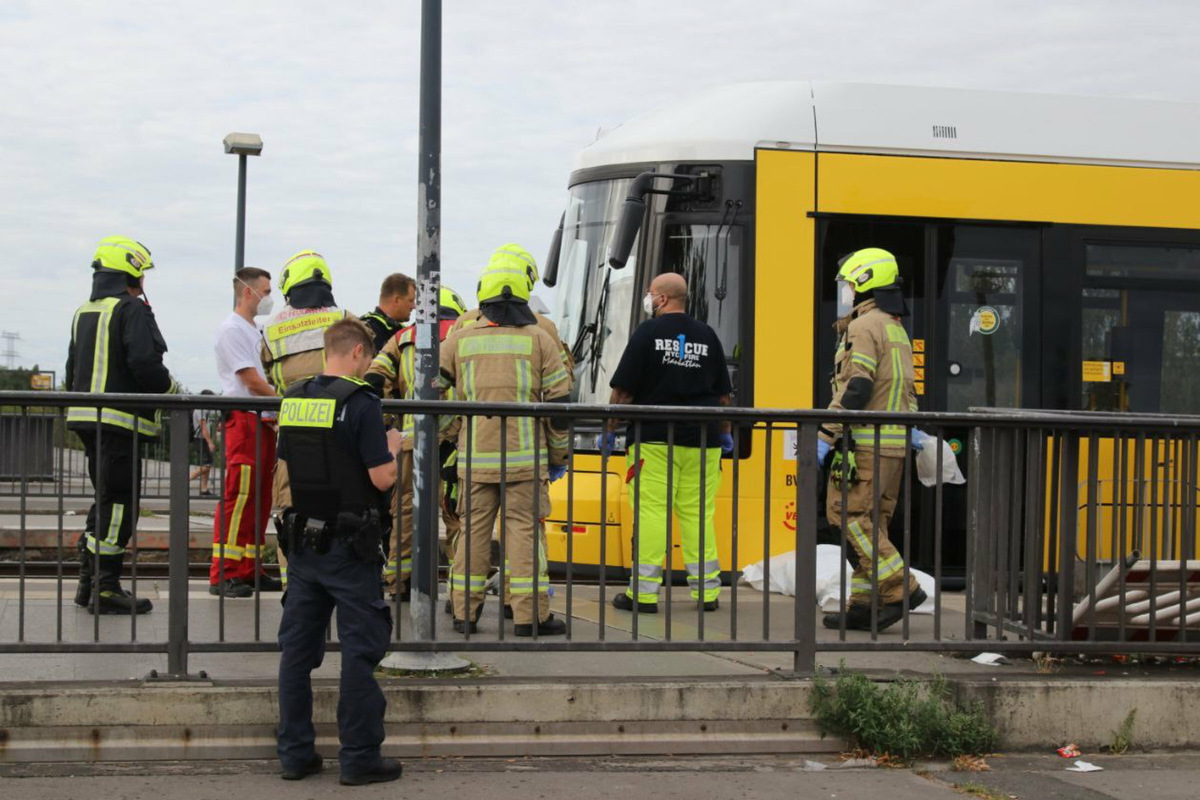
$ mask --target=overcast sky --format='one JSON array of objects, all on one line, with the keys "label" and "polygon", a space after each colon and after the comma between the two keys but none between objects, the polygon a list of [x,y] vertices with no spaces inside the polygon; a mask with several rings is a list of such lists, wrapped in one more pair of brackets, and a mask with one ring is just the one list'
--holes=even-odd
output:
[{"label": "overcast sky", "polygon": [[[381,278],[390,271],[414,272],[420,2],[183,1],[1,1],[0,13],[0,223],[3,330],[20,332],[20,365],[62,370],[73,310],[88,297],[91,253],[100,237],[120,232],[145,242],[157,262],[146,289],[168,344],[170,369],[193,390],[217,386],[211,344],[213,327],[229,312],[235,225],[236,159],[222,154],[221,139],[230,131],[257,131],[265,141],[264,155],[249,162],[247,262],[277,272],[290,254],[309,247],[327,256],[339,302],[360,313],[373,307]],[[476,275],[494,246],[516,240],[542,260],[566,197],[566,181],[576,153],[606,129],[699,87],[750,80],[827,79],[1200,101],[1195,42],[1200,26],[1200,2],[973,2],[962,0],[823,2],[682,0],[517,2],[447,0],[444,23],[443,279],[473,301]]]}]

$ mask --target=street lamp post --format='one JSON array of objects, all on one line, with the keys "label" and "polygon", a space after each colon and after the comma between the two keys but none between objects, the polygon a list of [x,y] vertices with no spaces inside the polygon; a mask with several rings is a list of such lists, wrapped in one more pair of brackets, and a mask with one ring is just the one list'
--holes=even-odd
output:
[{"label": "street lamp post", "polygon": [[260,156],[264,144],[259,134],[235,133],[227,134],[223,141],[225,154],[237,154],[239,163],[238,183],[237,220],[235,247],[235,271],[242,269],[244,265],[246,176],[247,166],[247,156]]}]

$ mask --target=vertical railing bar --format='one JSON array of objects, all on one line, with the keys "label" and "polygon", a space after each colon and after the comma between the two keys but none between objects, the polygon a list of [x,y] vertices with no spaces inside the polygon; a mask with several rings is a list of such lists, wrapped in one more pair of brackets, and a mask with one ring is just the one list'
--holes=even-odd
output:
[{"label": "vertical railing bar", "polygon": [[[474,416],[464,416],[463,423],[467,429],[466,441],[467,445],[465,477],[466,488],[465,505],[466,518],[462,534],[464,546],[464,563],[456,565],[459,572],[460,582],[460,592],[464,594],[463,634],[465,640],[469,641],[471,623],[475,620],[471,608],[471,595],[473,591],[473,564],[471,556],[472,541],[471,530],[472,482],[473,440]],[[499,597],[501,608],[499,627],[502,634],[503,626],[503,608],[504,598],[502,593]],[[490,563],[491,536],[494,529],[494,524],[488,534],[488,557]],[[487,568],[484,572],[485,582],[485,602],[486,600],[486,578]],[[453,580],[454,566],[451,568],[451,584]],[[453,599],[454,592],[449,593]],[[501,572],[504,565],[502,561]]]},{"label": "vertical railing bar", "polygon": [[188,614],[188,560],[190,500],[188,494],[188,434],[190,415],[186,409],[178,408],[169,412],[170,428],[170,460],[172,496],[170,502],[168,548],[168,674],[183,677],[188,672],[189,623]]},{"label": "vertical railing bar", "polygon": [[1024,578],[1022,589],[1022,617],[1025,629],[1031,639],[1036,621],[1036,608],[1041,602],[1036,582],[1037,574],[1036,566],[1040,558],[1037,536],[1037,515],[1040,511],[1038,499],[1038,476],[1045,472],[1039,460],[1040,450],[1040,441],[1037,430],[1029,429],[1024,431],[1025,447],[1023,468],[1024,472],[1024,530],[1023,534],[1024,556],[1020,561]]},{"label": "vertical railing bar", "polygon": [[667,422],[667,461],[666,484],[666,518],[664,535],[666,540],[665,575],[664,583],[665,591],[665,640],[670,642],[672,637],[673,553],[674,536],[673,515],[674,444],[675,425],[673,420]]},{"label": "vertical railing bar", "polygon": [[[607,447],[601,447],[600,500],[600,539],[598,576],[599,580],[598,607],[598,640],[602,641],[606,640],[606,594],[608,505],[607,507],[608,466],[611,453]],[[609,419],[605,418],[601,423],[601,444],[609,433]]]},{"label": "vertical railing bar", "polygon": [[769,619],[770,571],[771,554],[770,549],[771,493],[772,484],[771,479],[772,461],[773,427],[772,421],[766,423],[764,455],[764,497],[762,562],[763,566],[763,601],[762,634],[763,640],[770,640]]},{"label": "vertical railing bar", "polygon": [[[507,467],[507,444],[508,418],[500,415],[499,419],[501,435],[499,506],[500,520],[500,547],[499,560],[500,564],[498,588],[498,592],[501,608],[498,627],[498,640],[503,641],[505,637],[503,606],[508,596],[506,592],[509,564],[507,546],[507,483],[506,479]],[[465,625],[469,631],[471,615]],[[514,607],[514,625],[516,624]],[[489,537],[489,553],[490,551],[490,535]],[[469,601],[467,607],[469,611]]]},{"label": "vertical railing bar", "polygon": [[543,417],[532,417],[534,434],[533,447],[533,533],[531,547],[533,617],[531,632],[535,643],[539,637],[540,617],[539,584],[540,560],[539,555],[542,531],[540,500],[542,486],[540,450],[541,446],[541,432]]},{"label": "vertical railing bar", "polygon": [[632,538],[632,571],[631,584],[636,587],[632,601],[632,639],[636,641],[639,637],[639,607],[641,582],[640,567],[640,476],[644,462],[642,440],[642,424],[640,419],[634,421],[634,454],[631,467],[633,474],[633,515]]},{"label": "vertical railing bar", "polygon": [[[980,494],[987,481],[984,471],[982,453],[983,428],[977,426],[970,429],[968,450],[969,454],[968,509],[964,595],[966,612],[964,619],[964,639],[973,639],[976,606],[975,601],[976,553],[981,533]],[[942,431],[938,430],[938,465],[936,486],[939,490],[942,485],[942,449],[941,445]],[[936,625],[941,615],[941,587],[938,579],[935,616],[935,631],[940,629]],[[940,573],[941,559],[941,541],[935,547],[935,570]],[[935,515],[941,512],[941,499],[939,495],[935,504]],[[935,536],[940,533],[940,524],[935,531]]]},{"label": "vertical railing bar", "polygon": [[565,576],[566,640],[571,641],[573,634],[573,572],[574,550],[573,544],[575,532],[574,519],[574,489],[575,420],[572,416],[568,421],[568,445],[567,462],[568,466],[567,481],[567,508],[566,555]]},{"label": "vertical railing bar", "polygon": [[28,457],[32,448],[28,428],[29,423],[28,406],[22,405],[17,437],[18,441],[17,458],[21,463],[20,476],[21,494],[19,504],[19,560],[18,573],[19,577],[18,628],[18,642],[25,642],[26,592],[27,507],[28,479]]},{"label": "vertical railing bar", "polygon": [[138,433],[135,422],[135,429],[131,437],[131,445],[132,449],[131,466],[132,471],[131,482],[132,490],[130,508],[130,522],[131,534],[129,542],[131,574],[131,600],[135,610],[130,615],[130,641],[137,641],[137,619],[139,615],[136,612],[137,598],[138,530],[140,520],[141,502],[139,478],[140,466],[138,443]]},{"label": "vertical railing bar", "polygon": [[1151,604],[1148,631],[1148,641],[1157,641],[1157,622],[1156,603],[1158,594],[1157,585],[1158,553],[1161,547],[1160,530],[1158,519],[1159,511],[1159,434],[1153,433],[1150,439],[1151,448],[1150,475],[1150,527],[1149,540],[1150,544],[1149,593]]},{"label": "vertical railing bar", "polygon": [[1114,435],[1115,462],[1117,481],[1113,492],[1115,520],[1114,525],[1117,542],[1117,559],[1115,563],[1119,566],[1117,580],[1117,595],[1119,599],[1117,610],[1117,619],[1118,641],[1125,641],[1126,633],[1126,571],[1125,567],[1128,551],[1128,527],[1127,523],[1128,503],[1127,489],[1128,477],[1128,453],[1127,438],[1123,431],[1117,430]]},{"label": "vertical railing bar", "polygon": [[1015,622],[1020,619],[1020,578],[1021,574],[1020,553],[1022,538],[1022,519],[1018,509],[1023,509],[1028,499],[1024,492],[1025,485],[1019,467],[1024,461],[1026,440],[1021,431],[1015,429],[1008,433],[1012,443],[1012,455],[1010,461],[1010,485],[1013,501],[1010,506],[1009,519],[1009,549],[1006,563],[1009,582],[1008,589],[1008,617]]},{"label": "vertical railing bar", "polygon": [[872,529],[872,548],[871,559],[872,563],[870,576],[871,594],[870,624],[872,641],[878,641],[878,616],[880,600],[879,571],[879,558],[880,524],[881,520],[880,507],[882,494],[881,469],[881,427],[879,423],[873,423],[872,430],[874,449],[872,455],[872,507],[871,511]]},{"label": "vertical railing bar", "polygon": [[[943,503],[943,429],[937,428],[935,436],[935,464],[934,541],[934,639],[939,642],[942,637],[941,631],[942,621],[942,587]],[[966,580],[970,581],[969,573]]]},{"label": "vertical railing bar", "polygon": [[1062,534],[1058,509],[1061,498],[1062,473],[1065,461],[1062,454],[1064,442],[1061,433],[1053,429],[1050,433],[1053,447],[1050,472],[1047,483],[1050,498],[1047,513],[1049,525],[1046,548],[1047,556],[1046,583],[1047,602],[1044,613],[1048,632],[1053,634],[1057,629],[1058,616],[1057,609],[1060,598],[1058,576],[1063,568],[1060,563],[1061,541]]},{"label": "vertical railing bar", "polygon": [[261,484],[264,465],[262,455],[262,420],[260,411],[256,410],[253,412],[255,424],[255,446],[252,530],[253,536],[251,545],[254,549],[255,557],[253,561],[254,575],[253,579],[254,595],[254,611],[253,616],[254,642],[261,641],[261,584],[263,549],[265,545],[265,529],[260,527],[261,497]]},{"label": "vertical railing bar", "polygon": [[734,447],[731,461],[732,483],[732,502],[730,570],[730,606],[731,610],[730,625],[730,637],[732,641],[737,641],[737,589],[739,581],[738,552],[739,522],[740,507],[739,503],[740,485],[739,469],[741,446],[740,447],[741,426],[735,424],[732,429]]},{"label": "vertical railing bar", "polygon": [[57,494],[56,573],[56,642],[61,642],[63,634],[63,591],[64,575],[63,570],[64,548],[64,527],[65,454],[67,441],[66,419],[64,411],[61,407],[56,410],[55,425],[57,435],[55,438],[60,440],[56,455],[58,467]]},{"label": "vertical railing bar", "polygon": [[[92,590],[89,602],[93,617],[93,640],[99,642],[99,611],[100,551],[100,535],[102,506],[101,501],[104,492],[105,472],[102,468],[103,461],[102,428],[101,421],[102,407],[98,404],[96,408],[94,481],[95,497],[95,511],[93,537],[93,546],[92,569],[93,573]],[[86,537],[86,523],[84,536]]]},{"label": "vertical railing bar", "polygon": [[1098,493],[1099,488],[1097,476],[1099,468],[1099,439],[1092,429],[1088,435],[1087,494],[1086,551],[1085,578],[1089,603],[1088,610],[1088,641],[1095,641],[1096,627],[1096,571],[1098,563],[1097,529]]},{"label": "vertical railing bar", "polygon": [[1063,453],[1059,512],[1060,522],[1058,594],[1059,598],[1057,632],[1063,642],[1072,635],[1073,622],[1072,617],[1073,612],[1074,568],[1076,558],[1078,530],[1078,481],[1079,459],[1079,434],[1077,429],[1069,428],[1063,431],[1064,447]]},{"label": "vertical railing bar", "polygon": [[[848,606],[848,589],[844,576],[844,566],[846,562],[848,535],[848,482],[845,478],[845,472],[848,468],[849,458],[849,436],[847,432],[847,427],[843,426],[839,445],[842,455],[842,463],[843,477],[838,483],[841,499],[840,520],[841,556],[839,567],[842,571],[842,577],[839,581],[840,586],[839,641],[845,641]],[[856,550],[856,561],[858,555]]]}]

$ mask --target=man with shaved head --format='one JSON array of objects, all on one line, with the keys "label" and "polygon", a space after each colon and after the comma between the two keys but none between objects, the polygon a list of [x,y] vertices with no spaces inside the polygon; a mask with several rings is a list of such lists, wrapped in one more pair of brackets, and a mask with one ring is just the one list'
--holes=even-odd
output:
[{"label": "man with shaved head", "polygon": [[[710,612],[719,606],[720,570],[714,526],[715,496],[720,480],[720,456],[733,452],[733,442],[728,423],[691,424],[649,421],[626,426],[626,440],[628,493],[637,510],[639,526],[635,567],[628,590],[613,599],[614,608],[657,614],[664,559],[668,558],[671,523],[667,509],[672,507],[680,525],[683,551],[692,598]],[[665,273],[655,277],[642,301],[645,313],[650,317],[634,331],[610,382],[613,404],[696,406],[729,406],[732,388],[721,342],[712,328],[686,314],[688,286],[682,274]],[[601,452],[610,453],[615,445],[617,420],[612,420],[599,442]]]}]

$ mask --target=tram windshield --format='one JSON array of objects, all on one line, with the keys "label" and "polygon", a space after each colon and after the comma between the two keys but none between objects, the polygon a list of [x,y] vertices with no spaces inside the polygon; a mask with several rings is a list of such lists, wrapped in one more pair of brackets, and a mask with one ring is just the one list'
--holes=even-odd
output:
[{"label": "tram windshield", "polygon": [[574,358],[576,382],[573,401],[583,403],[607,403],[610,395],[609,382],[628,339],[637,270],[635,241],[632,256],[623,270],[612,270],[607,263],[608,252],[631,180],[620,179],[580,184],[572,188],[564,220],[560,254],[556,320],[560,334],[570,347]]}]

